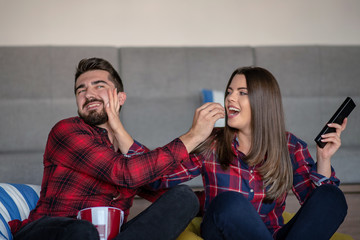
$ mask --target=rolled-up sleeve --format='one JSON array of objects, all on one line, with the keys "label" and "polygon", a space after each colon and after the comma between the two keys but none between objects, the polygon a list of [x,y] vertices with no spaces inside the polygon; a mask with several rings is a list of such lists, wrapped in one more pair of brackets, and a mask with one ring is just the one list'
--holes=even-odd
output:
[{"label": "rolled-up sleeve", "polygon": [[317,166],[310,154],[306,143],[301,140],[290,134],[288,140],[290,157],[292,162],[294,175],[293,176],[293,186],[292,190],[297,197],[301,205],[306,200],[313,190],[318,186],[325,184],[333,184],[338,186],[340,184],[340,180],[335,176],[335,172],[333,168],[331,168],[331,176],[332,177],[328,178],[322,175],[317,172]]}]

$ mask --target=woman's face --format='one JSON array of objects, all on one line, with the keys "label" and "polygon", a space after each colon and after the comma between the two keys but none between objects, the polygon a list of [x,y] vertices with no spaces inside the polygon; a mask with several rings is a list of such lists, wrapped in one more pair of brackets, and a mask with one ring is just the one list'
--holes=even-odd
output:
[{"label": "woman's face", "polygon": [[227,124],[231,127],[237,129],[241,131],[249,132],[251,129],[251,111],[245,75],[241,74],[236,74],[233,78],[227,90],[227,95],[225,99],[225,105],[228,119],[227,120]]}]

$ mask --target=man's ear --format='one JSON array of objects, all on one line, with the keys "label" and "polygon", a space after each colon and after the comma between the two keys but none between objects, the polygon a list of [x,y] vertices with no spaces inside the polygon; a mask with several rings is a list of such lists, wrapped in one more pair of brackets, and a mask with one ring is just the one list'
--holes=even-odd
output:
[{"label": "man's ear", "polygon": [[118,97],[120,106],[121,106],[125,103],[127,96],[125,92],[118,92]]}]

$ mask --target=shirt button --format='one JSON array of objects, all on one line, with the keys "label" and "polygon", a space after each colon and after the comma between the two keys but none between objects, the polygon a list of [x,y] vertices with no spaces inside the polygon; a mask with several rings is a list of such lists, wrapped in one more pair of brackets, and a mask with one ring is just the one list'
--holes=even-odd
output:
[{"label": "shirt button", "polygon": [[255,191],[252,189],[250,189],[251,194],[253,192]]}]

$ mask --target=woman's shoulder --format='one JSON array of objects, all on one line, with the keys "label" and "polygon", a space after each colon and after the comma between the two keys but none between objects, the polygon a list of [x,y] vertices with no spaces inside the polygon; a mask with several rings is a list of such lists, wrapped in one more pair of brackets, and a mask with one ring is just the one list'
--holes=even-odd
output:
[{"label": "woman's shoulder", "polygon": [[301,139],[299,138],[294,134],[290,132],[286,132],[286,134],[287,142],[290,153],[299,149],[300,148],[302,149],[307,148],[307,143]]}]

